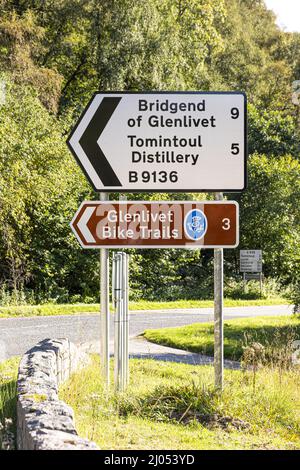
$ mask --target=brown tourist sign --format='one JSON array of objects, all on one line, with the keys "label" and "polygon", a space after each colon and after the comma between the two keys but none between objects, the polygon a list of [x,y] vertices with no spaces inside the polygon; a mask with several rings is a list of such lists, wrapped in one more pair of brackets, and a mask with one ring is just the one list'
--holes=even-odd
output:
[{"label": "brown tourist sign", "polygon": [[235,248],[239,242],[238,214],[239,210],[238,204],[234,201],[190,201],[186,202],[172,201],[151,202],[147,201],[84,201],[79,208],[71,223],[71,227],[82,247],[87,248],[213,248],[221,247],[226,248]]}]

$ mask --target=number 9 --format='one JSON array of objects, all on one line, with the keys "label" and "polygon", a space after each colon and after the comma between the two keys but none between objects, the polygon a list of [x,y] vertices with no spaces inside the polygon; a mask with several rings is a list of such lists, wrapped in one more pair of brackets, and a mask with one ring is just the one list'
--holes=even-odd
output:
[{"label": "number 9", "polygon": [[239,109],[237,108],[232,108],[231,111],[231,118],[233,119],[237,119],[239,116]]}]

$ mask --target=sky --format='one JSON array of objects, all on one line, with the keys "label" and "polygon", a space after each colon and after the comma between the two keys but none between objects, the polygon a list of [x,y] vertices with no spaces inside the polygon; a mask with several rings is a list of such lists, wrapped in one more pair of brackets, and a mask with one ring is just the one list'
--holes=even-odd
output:
[{"label": "sky", "polygon": [[300,0],[264,0],[268,8],[273,10],[277,16],[277,23],[280,27],[286,31],[292,32],[296,31],[300,32]]}]

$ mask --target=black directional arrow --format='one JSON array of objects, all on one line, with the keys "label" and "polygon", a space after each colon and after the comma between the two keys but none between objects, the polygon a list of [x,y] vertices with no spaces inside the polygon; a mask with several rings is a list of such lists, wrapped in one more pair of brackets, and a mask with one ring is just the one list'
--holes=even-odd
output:
[{"label": "black directional arrow", "polygon": [[115,173],[102,150],[99,146],[97,142],[104,129],[122,98],[118,97],[104,97],[80,139],[79,142],[86,155],[102,182],[104,186],[122,186],[122,184]]}]

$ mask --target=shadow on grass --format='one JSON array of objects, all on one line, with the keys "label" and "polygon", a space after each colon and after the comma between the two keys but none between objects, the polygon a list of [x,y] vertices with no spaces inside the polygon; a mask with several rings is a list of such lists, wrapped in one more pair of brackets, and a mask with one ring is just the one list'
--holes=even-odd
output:
[{"label": "shadow on grass", "polygon": [[128,397],[119,401],[118,406],[120,415],[126,416],[129,414],[137,415],[159,421],[172,419],[175,414],[183,415],[188,408],[190,412],[209,414],[215,412],[216,406],[217,392],[212,388],[192,384],[189,386],[157,386],[151,393],[141,397]]},{"label": "shadow on grass", "polygon": [[250,424],[240,419],[225,415],[220,405],[218,393],[211,387],[206,387],[202,385],[193,384],[189,386],[162,386],[158,387],[150,394],[140,398],[121,400],[118,405],[119,415],[125,417],[131,414],[146,419],[158,422],[170,422],[185,425],[196,422],[209,429],[216,428],[220,428],[225,430],[232,427],[239,431],[250,429]]},{"label": "shadow on grass", "polygon": [[[249,343],[257,342],[270,349],[282,349],[293,340],[300,339],[300,320],[299,324],[277,325],[259,324],[246,326],[239,324],[238,320],[235,320],[230,323],[225,320],[224,327],[224,357],[229,360],[236,361],[240,361],[243,354],[243,346],[247,346]],[[214,352],[214,332],[213,325],[205,325],[205,330],[203,324],[195,324],[173,329],[169,331],[165,329],[160,330],[158,336],[154,329],[152,335],[146,336],[148,340],[166,346],[183,349],[192,353],[196,353],[209,356],[213,356]]]},{"label": "shadow on grass", "polygon": [[[195,353],[165,353],[142,353],[130,354],[130,359],[149,359],[153,360],[169,362],[182,363],[192,365],[213,365],[214,361],[213,357],[206,356]],[[229,361],[225,361],[224,366],[228,369],[239,369],[240,367],[239,362]]]}]

